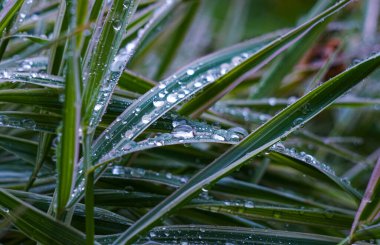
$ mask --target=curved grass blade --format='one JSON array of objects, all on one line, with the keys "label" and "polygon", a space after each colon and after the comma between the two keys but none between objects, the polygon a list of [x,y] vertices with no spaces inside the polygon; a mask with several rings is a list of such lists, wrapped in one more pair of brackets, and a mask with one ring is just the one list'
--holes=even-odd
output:
[{"label": "curved grass blade", "polygon": [[64,86],[62,78],[57,76],[49,75],[40,73],[16,72],[4,70],[0,73],[0,82],[4,82],[8,81],[13,82],[22,82],[52,88],[61,88]]},{"label": "curved grass blade", "polygon": [[[182,208],[194,208],[216,213],[235,215],[255,220],[269,220],[277,222],[283,222],[295,224],[302,224],[310,226],[333,227],[337,229],[347,229],[350,225],[353,219],[353,214],[349,215],[314,208],[279,206],[257,203],[250,200],[215,200],[209,198],[205,199],[194,199]],[[140,192],[131,192],[120,190],[97,190],[95,193],[95,201],[98,205],[105,206],[111,206],[123,208],[134,207],[142,208],[156,206],[165,196],[159,194],[155,194]]]},{"label": "curved grass blade", "polygon": [[[18,198],[44,211],[47,211],[51,202],[52,202],[52,197],[29,192],[17,191],[13,190],[9,190],[8,192]],[[122,216],[105,209],[95,207],[95,213],[94,211],[96,221],[100,222],[105,221],[111,223],[125,226],[129,226],[132,222],[132,221]],[[74,212],[74,216],[81,217],[81,218],[85,217],[85,207],[82,203],[75,204]]]},{"label": "curved grass blade", "polygon": [[304,152],[298,153],[294,151],[290,150],[286,148],[281,144],[277,143],[270,148],[270,150],[276,149],[276,152],[268,152],[267,156],[271,159],[275,160],[282,164],[292,167],[318,179],[319,180],[323,180],[336,185],[343,189],[344,191],[352,196],[356,202],[359,202],[362,196],[358,191],[353,188],[347,180],[340,178],[336,175],[334,170],[327,165],[318,161],[312,156]]},{"label": "curved grass blade", "polygon": [[[319,87],[310,92],[282,111],[266,123],[257,129],[236,146],[232,148],[198,173],[184,185],[161,203],[152,209],[132,226],[115,241],[115,243],[125,243],[137,240],[138,235],[147,231],[162,217],[170,211],[184,203],[201,190],[237,168],[247,160],[296,130],[331,104],[336,99],[357,84],[380,65],[380,55],[375,55],[329,80]],[[308,111],[302,110],[306,104]]]},{"label": "curved grass blade", "polygon": [[[210,192],[211,195],[219,195],[236,196],[240,198],[247,197],[256,201],[276,204],[280,203],[290,205],[308,207],[316,207],[352,216],[354,215],[354,211],[353,211],[319,203],[306,198],[301,197],[291,193],[282,192],[274,189],[241,181],[227,177],[218,181]],[[109,169],[101,176],[101,181],[105,181],[111,183],[119,181],[127,181],[128,184],[138,189],[140,187],[144,188],[144,186],[149,185],[149,192],[152,193],[156,192],[161,193],[158,189],[153,188],[153,185],[163,185],[174,188],[178,188],[188,181],[188,177],[174,175],[168,172],[166,173],[160,173],[140,168],[130,168],[117,165],[110,169]],[[107,197],[105,201],[110,205],[111,200]],[[133,201],[128,203],[141,203],[145,200],[141,200],[137,202]],[[155,205],[158,200],[162,200],[156,198]],[[116,192],[113,194],[117,195]]]},{"label": "curved grass blade", "polygon": [[46,244],[77,244],[79,245],[84,244],[85,240],[84,235],[78,231],[55,220],[46,214],[34,208],[28,204],[8,193],[4,190],[0,188],[0,214],[15,225],[17,228],[33,240]]},{"label": "curved grass blade", "polygon": [[[190,225],[183,225],[181,226],[166,226],[158,227],[152,230],[147,238],[140,239],[136,244],[144,244],[149,241],[161,243],[167,243],[171,244],[180,241],[181,243],[196,244],[200,243],[211,244],[219,242],[237,244],[288,244],[301,245],[305,244],[316,245],[335,245],[341,238],[318,235],[307,233],[302,233],[278,230],[258,229],[254,229],[238,227],[212,226]],[[97,241],[101,243],[109,243],[117,238],[118,234],[110,236],[97,236]]]},{"label": "curved grass blade", "polygon": [[314,28],[318,28],[324,20],[348,4],[350,0],[346,1],[341,1],[307,22],[283,35],[256,52],[255,52],[246,60],[241,64],[231,69],[231,67],[227,68],[227,72],[211,85],[206,88],[205,91],[184,105],[179,112],[182,114],[194,116],[199,115],[229,91],[244,80],[239,78],[251,69],[250,73],[256,72],[263,66],[273,59],[279,54],[288,48]]},{"label": "curved grass blade", "polygon": [[191,203],[185,206],[194,207],[212,212],[236,215],[254,220],[262,220],[266,221],[269,220],[273,221],[307,225],[310,226],[333,227],[337,229],[347,229],[354,217],[344,214],[335,213],[330,211],[300,207],[302,208],[294,207],[285,207],[269,205],[256,204],[251,201],[206,201],[205,203],[195,204]]}]

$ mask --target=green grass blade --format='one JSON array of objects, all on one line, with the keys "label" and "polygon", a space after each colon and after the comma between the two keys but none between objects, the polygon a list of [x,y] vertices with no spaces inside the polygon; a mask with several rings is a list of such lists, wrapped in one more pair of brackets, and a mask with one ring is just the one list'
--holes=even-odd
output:
[{"label": "green grass blade", "polygon": [[[331,79],[301,98],[271,119],[252,133],[239,144],[231,149],[201,171],[197,174],[186,184],[179,189],[161,203],[151,210],[132,226],[115,241],[115,243],[125,243],[135,241],[138,235],[146,231],[150,228],[162,217],[174,208],[179,206],[189,200],[194,195],[198,193],[201,189],[234,170],[248,159],[262,151],[297,129],[331,104],[336,99],[357,84],[380,65],[380,55],[375,55]],[[308,111],[300,110],[307,105]]]},{"label": "green grass blade", "polygon": [[[304,37],[298,42],[284,53],[279,60],[276,61],[271,67],[267,74],[266,73],[257,86],[256,90],[251,96],[251,98],[260,98],[267,97],[273,95],[274,90],[279,87],[283,79],[293,68],[316,41],[326,28],[328,23],[333,19],[330,17],[322,21],[324,22],[313,29]],[[317,2],[317,3],[308,15],[307,18],[313,18],[316,14],[316,9],[319,12],[327,8],[331,3],[326,1]],[[286,61],[286,66],[282,64]]]},{"label": "green grass blade", "polygon": [[37,176],[42,167],[45,160],[49,152],[52,141],[52,134],[46,133],[44,132],[39,134],[39,142],[37,152],[35,165],[33,171],[30,176],[28,183],[26,185],[25,190],[28,191],[33,185],[33,184],[37,178]]},{"label": "green grass blade", "polygon": [[155,86],[156,84],[155,82],[143,77],[128,70],[127,70],[122,73],[122,74],[119,80],[118,85],[120,87],[127,90],[134,92],[143,94],[144,93]]},{"label": "green grass blade", "polygon": [[162,55],[162,59],[160,65],[157,70],[155,75],[153,77],[158,79],[162,78],[162,77],[170,66],[172,62],[186,35],[189,27],[191,26],[192,21],[194,18],[200,3],[197,1],[189,2],[188,9],[183,18],[181,22],[179,22],[177,28],[169,41],[168,46],[169,48],[166,49]]},{"label": "green grass blade", "polygon": [[[351,244],[355,242],[356,241],[366,240],[375,239],[379,239],[380,237],[380,224],[376,224],[374,225],[366,226],[358,230],[348,238],[340,244]],[[350,243],[347,242],[350,241]]]},{"label": "green grass blade", "polygon": [[0,188],[0,206],[1,204],[0,214],[15,225],[16,227],[33,240],[46,244],[83,244],[85,239],[83,234],[78,231],[55,220],[46,214],[36,209],[10,194]]},{"label": "green grass blade", "polygon": [[19,82],[27,83],[32,84],[38,85],[51,88],[61,88],[64,86],[62,77],[40,73],[18,72],[3,70],[0,76],[0,81]]},{"label": "green grass blade", "polygon": [[17,12],[21,7],[24,1],[25,0],[10,0],[12,1],[8,1],[7,3],[1,11],[0,14],[0,33],[2,33],[11,20],[15,15]]},{"label": "green grass blade", "polygon": [[[36,194],[36,193],[17,191],[13,190],[9,190],[8,192],[18,198],[26,202],[43,211],[47,211],[52,200],[51,196]],[[95,208],[94,213],[96,222],[100,223],[104,222],[108,224],[108,225],[121,226],[125,227],[131,225],[132,221],[122,216],[108,210],[100,208]],[[74,222],[79,222],[83,227],[83,218],[85,218],[85,205],[78,203],[74,208]]]},{"label": "green grass blade", "polygon": [[20,111],[0,111],[0,125],[3,127],[17,128],[26,130],[30,130],[42,132],[55,133],[58,125],[62,118],[54,115],[49,115],[37,113],[33,113]]},{"label": "green grass blade", "polygon": [[[63,110],[63,115],[62,134],[57,149],[57,171],[58,175],[57,184],[57,200],[56,214],[58,219],[63,214],[67,202],[70,196],[75,176],[75,165],[78,160],[79,146],[80,96],[80,89],[81,79],[80,75],[79,54],[76,48],[76,37],[71,37],[68,42],[68,46],[67,48],[70,54],[66,58],[67,65],[65,77],[65,98]],[[68,1],[66,7],[69,14],[70,30],[74,29],[76,24],[75,12],[76,4],[74,1]]]},{"label": "green grass blade", "polygon": [[275,149],[277,152],[268,152],[268,158],[278,161],[278,162],[287,166],[290,166],[322,181],[322,180],[336,185],[341,188],[353,197],[357,203],[361,199],[362,195],[356,190],[344,179],[338,177],[335,172],[332,168],[325,164],[320,162],[310,155],[309,155],[304,152],[298,153],[290,150],[279,144],[275,144],[269,149]]}]

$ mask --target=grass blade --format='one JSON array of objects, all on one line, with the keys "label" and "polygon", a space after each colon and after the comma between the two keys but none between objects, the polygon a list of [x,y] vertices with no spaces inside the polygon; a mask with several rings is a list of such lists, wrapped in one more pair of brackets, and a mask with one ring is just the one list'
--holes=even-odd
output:
[{"label": "grass blade", "polygon": [[36,209],[10,194],[4,190],[0,188],[0,206],[1,204],[0,214],[15,225],[19,229],[25,234],[33,240],[46,244],[83,244],[85,240],[84,235],[78,231],[55,220],[49,216]]},{"label": "grass blade", "polygon": [[21,7],[24,1],[25,0],[10,0],[12,1],[8,1],[7,3],[1,11],[0,14],[0,33],[2,33],[11,20],[15,15],[16,13]]},{"label": "grass blade", "polygon": [[379,158],[374,168],[370,178],[363,197],[361,201],[360,205],[357,211],[354,222],[353,222],[350,234],[352,236],[357,228],[363,224],[369,223],[375,219],[378,214],[380,210],[380,200],[378,196],[380,185],[380,158]]},{"label": "grass blade", "polygon": [[[79,149],[79,123],[80,119],[79,115],[80,109],[80,84],[81,84],[79,60],[79,53],[76,47],[76,37],[71,37],[68,42],[68,49],[70,54],[66,59],[67,66],[65,78],[65,98],[63,112],[63,117],[62,134],[57,149],[57,171],[58,175],[57,184],[57,198],[56,217],[60,218],[64,211],[67,202],[70,196],[75,176],[75,166],[78,159]],[[70,30],[74,30],[76,23],[75,13],[76,7],[76,3],[73,1],[68,1],[66,7],[69,14]]]}]

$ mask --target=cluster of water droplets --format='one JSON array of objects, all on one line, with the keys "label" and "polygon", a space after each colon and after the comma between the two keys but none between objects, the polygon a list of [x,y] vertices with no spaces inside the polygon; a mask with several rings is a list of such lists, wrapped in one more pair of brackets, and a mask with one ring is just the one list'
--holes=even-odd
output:
[{"label": "cluster of water droplets", "polygon": [[39,85],[42,86],[55,88],[59,88],[63,87],[63,78],[58,76],[49,75],[44,73],[28,72],[20,72],[9,70],[0,70],[0,82],[22,82]]},{"label": "cluster of water droplets", "polygon": [[41,73],[46,73],[48,64],[48,58],[45,56],[39,56],[35,57],[31,57],[26,59],[20,60],[15,62],[15,65],[11,67],[7,67],[7,71],[30,72],[34,73],[38,73],[43,72]]},{"label": "cluster of water droplets", "polygon": [[3,127],[19,128],[23,129],[34,130],[36,127],[36,123],[34,120],[26,118],[23,118],[13,117],[9,115],[3,115],[5,114],[1,115],[0,116],[0,126]]},{"label": "cluster of water droplets", "polygon": [[119,165],[114,165],[108,169],[104,175],[107,176],[108,174],[119,177],[128,179],[137,179],[135,178],[142,179],[151,180],[165,183],[176,187],[181,185],[187,182],[188,178],[184,176],[178,176],[173,174],[169,172],[161,172],[161,173],[149,170],[147,170],[140,168],[136,168],[126,167]]},{"label": "cluster of water droplets", "polygon": [[211,108],[212,111],[218,114],[231,117],[240,120],[247,122],[251,122],[259,124],[261,124],[265,122],[271,118],[271,116],[267,114],[252,111],[252,110],[248,108],[228,107],[224,105],[217,104]]},{"label": "cluster of water droplets", "polygon": [[334,170],[329,166],[319,161],[312,156],[302,151],[303,152],[298,152],[293,148],[288,149],[290,148],[285,147],[282,143],[278,142],[270,147],[269,151],[279,152],[277,153],[283,154],[307,163],[307,164],[311,165],[325,173],[329,174],[330,175],[336,176],[336,174]]},{"label": "cluster of water droplets", "polygon": [[[162,115],[178,103],[186,99],[207,85],[215,81],[219,77],[233,67],[237,65],[249,56],[248,54],[242,54],[231,59],[231,63],[224,63],[218,67],[213,68],[205,71],[197,71],[196,67],[185,70],[182,74],[174,75],[163,81],[144,95],[144,98],[138,100],[134,103],[145,102],[144,99],[148,97],[151,106],[147,107],[143,110],[138,107],[133,107],[126,117],[121,116],[121,123],[126,124],[132,120],[130,116],[141,117],[140,121],[135,124],[130,128],[126,127],[122,138],[119,145],[123,144],[136,136],[138,132],[145,128],[158,118],[158,116]],[[186,126],[182,126],[174,130],[173,135],[178,138],[192,138],[198,136],[202,137],[202,131],[197,135]],[[222,130],[218,133],[214,134],[213,139],[217,141],[222,141],[229,137],[228,135],[222,136],[226,133]]]},{"label": "cluster of water droplets", "polygon": [[[135,142],[130,140],[125,142],[117,148],[114,149],[100,161],[108,161],[136,151],[141,151],[147,149],[166,145],[191,143],[206,142],[236,143],[249,134],[245,129],[238,127],[231,128],[226,130],[214,127],[206,123],[194,121],[183,118],[178,118],[172,121],[172,129],[171,133],[167,133],[159,134],[154,137],[138,142]],[[124,138],[132,138],[133,133],[129,130],[125,132]],[[142,120],[145,120],[143,116]]]}]

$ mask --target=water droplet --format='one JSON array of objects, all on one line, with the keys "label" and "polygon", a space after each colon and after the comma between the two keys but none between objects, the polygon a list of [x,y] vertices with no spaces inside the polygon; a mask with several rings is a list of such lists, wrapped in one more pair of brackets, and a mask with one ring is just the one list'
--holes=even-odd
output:
[{"label": "water droplet", "polygon": [[26,119],[22,120],[22,126],[29,129],[33,129],[37,126],[36,125],[35,121],[34,121],[30,119]]},{"label": "water droplet", "polygon": [[151,116],[149,115],[144,115],[143,117],[142,115],[141,122],[144,124],[148,124],[151,120]]},{"label": "water droplet", "polygon": [[127,130],[129,131],[126,131],[124,135],[126,137],[124,138],[131,139],[133,135],[133,131],[131,130]]},{"label": "water droplet", "polygon": [[121,25],[120,21],[116,20],[116,22],[115,20],[113,24],[113,28],[115,31],[119,31],[121,29]]},{"label": "water droplet", "polygon": [[304,119],[300,117],[301,118],[296,118],[293,122],[293,126],[297,126],[303,123]]},{"label": "water droplet", "polygon": [[124,168],[121,166],[117,166],[119,165],[115,166],[112,168],[112,174],[117,175],[121,175],[125,174]]},{"label": "water droplet", "polygon": [[243,60],[241,57],[237,56],[235,57],[233,57],[232,59],[232,63],[235,67],[236,66],[242,62]]},{"label": "water droplet", "polygon": [[192,69],[188,69],[186,72],[187,75],[193,75],[195,71]]},{"label": "water droplet", "polygon": [[202,86],[202,83],[200,81],[196,81],[194,84],[194,87],[198,88]]},{"label": "water droplet", "polygon": [[220,67],[220,71],[222,75],[226,74],[230,69],[230,65],[226,63],[222,64]]},{"label": "water droplet", "polygon": [[219,141],[223,141],[226,139],[224,137],[218,134],[214,134],[213,133],[212,138]]},{"label": "water droplet", "polygon": [[102,107],[102,105],[100,104],[96,104],[94,108],[95,111],[99,111]]},{"label": "water droplet", "polygon": [[153,104],[156,108],[161,107],[165,104],[165,102],[161,100],[155,100],[154,99]]},{"label": "water droplet", "polygon": [[254,207],[254,203],[251,201],[245,201],[244,203],[244,207],[249,208],[253,208]]},{"label": "water droplet", "polygon": [[269,97],[268,102],[270,106],[275,106],[277,102],[276,99],[277,98],[270,98]]},{"label": "water droplet", "polygon": [[169,94],[166,99],[169,103],[175,103],[177,101],[177,97],[176,94]]},{"label": "water droplet", "polygon": [[177,138],[193,138],[194,136],[193,128],[191,126],[187,125],[179,125],[175,127],[172,132],[173,136]]}]

